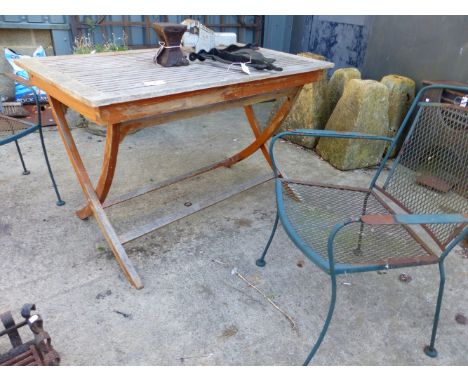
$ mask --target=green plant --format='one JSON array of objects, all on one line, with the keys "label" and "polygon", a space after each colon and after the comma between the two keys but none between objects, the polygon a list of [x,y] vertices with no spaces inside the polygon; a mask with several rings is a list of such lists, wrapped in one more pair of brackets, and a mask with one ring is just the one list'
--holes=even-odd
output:
[{"label": "green plant", "polygon": [[[73,49],[73,54],[86,54],[106,52],[117,51],[123,51],[128,50],[127,39],[125,32],[123,32],[122,37],[116,37],[114,33],[112,33],[112,39],[108,40],[104,38],[104,42],[97,44],[93,42],[92,34],[82,35],[75,37]],[[94,29],[90,25],[89,30],[94,31]]]},{"label": "green plant", "polygon": [[[103,35],[103,43],[96,44],[93,40],[93,36],[97,25],[95,21],[89,17],[84,21],[88,28],[88,33],[85,35],[80,35],[74,38],[73,54],[91,54],[105,52],[120,51],[124,51],[128,50],[127,39],[125,32],[123,32],[122,37],[116,37],[114,33],[112,33],[112,40],[107,40]],[[79,120],[76,125],[76,127],[85,128],[92,134],[105,135],[105,128],[95,127],[97,128],[90,128],[90,123],[84,116],[80,114]],[[97,132],[103,129],[101,134]]]}]

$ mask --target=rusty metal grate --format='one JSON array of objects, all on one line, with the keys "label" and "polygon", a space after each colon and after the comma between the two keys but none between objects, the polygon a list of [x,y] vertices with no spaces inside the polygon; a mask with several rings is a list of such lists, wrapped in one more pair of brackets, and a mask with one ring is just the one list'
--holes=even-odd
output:
[{"label": "rusty metal grate", "polygon": [[[302,184],[289,181],[283,181],[283,201],[286,214],[293,228],[305,243],[328,262],[327,247],[328,238],[334,225],[354,217],[358,217],[364,214],[386,214],[390,213],[372,193],[344,187],[342,189],[329,186]],[[425,251],[423,247],[416,241],[404,227],[396,225],[392,226],[377,226],[363,225],[361,244],[359,250],[359,238],[361,227],[360,222],[346,226],[335,237],[334,248],[335,263],[350,264],[398,264],[400,259],[412,259],[416,262],[434,262],[438,258]]]},{"label": "rusty metal grate", "polygon": [[[32,313],[36,308],[34,304],[25,304],[21,310],[21,314],[24,320],[16,323],[10,311],[4,312],[0,314],[0,323],[2,323],[5,329],[0,331],[0,338],[8,337],[12,347],[8,352],[0,355],[0,366],[52,366],[59,365],[60,361],[60,357],[51,344],[51,340],[49,334],[43,329],[43,321],[40,315]],[[34,336],[34,339],[24,343],[20,335],[18,329],[28,325]]]},{"label": "rusty metal grate", "polygon": [[[405,142],[384,186],[386,193],[396,200],[410,212],[418,214],[435,214],[468,213],[468,110],[448,104],[421,103],[418,117],[415,123],[413,132]],[[426,226],[440,243],[445,244],[450,241],[460,227],[456,225],[439,224]]]},{"label": "rusty metal grate", "polygon": [[38,352],[34,345],[30,345],[27,350],[3,361],[3,363],[0,359],[0,366],[45,366],[45,365]]}]

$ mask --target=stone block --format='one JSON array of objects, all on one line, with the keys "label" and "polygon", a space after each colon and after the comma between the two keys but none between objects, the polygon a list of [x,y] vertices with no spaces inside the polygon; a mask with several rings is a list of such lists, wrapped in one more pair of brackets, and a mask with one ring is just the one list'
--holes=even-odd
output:
[{"label": "stone block", "polygon": [[68,108],[65,116],[69,126],[71,129],[78,128],[84,128],[88,132],[94,135],[105,136],[107,130],[105,126],[101,126],[93,122],[92,122],[82,115],[74,110],[70,108]]},{"label": "stone block", "polygon": [[361,79],[361,74],[359,70],[355,68],[349,67],[351,68],[345,68],[337,69],[333,74],[328,83],[327,89],[328,95],[328,100],[330,113],[332,113],[343,93],[345,86],[350,80],[355,79]]},{"label": "stone block", "polygon": [[327,60],[325,56],[316,53],[310,52],[301,52],[296,54],[303,57],[305,57],[318,60],[325,61]]},{"label": "stone block", "polygon": [[71,129],[76,128],[86,128],[88,125],[88,120],[84,119],[86,118],[74,110],[70,108],[68,108],[65,115],[68,124]]},{"label": "stone block", "polygon": [[[289,114],[280,127],[279,132],[301,129],[324,129],[329,114],[327,98],[327,79],[326,72],[323,72],[319,80],[313,83],[305,85],[298,96]],[[292,136],[286,138],[292,142],[311,149],[315,146],[317,139],[313,137]],[[298,55],[319,60],[326,60],[326,57],[313,53],[305,52],[303,53],[298,53]],[[270,116],[270,120],[279,108],[283,100],[277,100],[274,105]]]},{"label": "stone block", "polygon": [[[388,136],[388,120],[389,92],[386,86],[376,81],[352,79],[345,86],[343,95],[338,102],[328,121],[325,129],[343,132],[358,132],[367,134]],[[320,138],[316,150],[322,157],[335,167],[341,170],[348,170],[373,166],[379,163],[386,147],[386,141],[375,141],[351,139]]]},{"label": "stone block", "polygon": [[397,132],[413,101],[415,96],[415,83],[412,79],[398,75],[388,75],[381,78],[381,83],[387,87],[389,91],[389,136],[393,136]]},{"label": "stone block", "polygon": [[[9,100],[13,100],[15,96],[15,88],[14,81],[3,75],[0,75],[0,97],[5,97]],[[11,67],[3,56],[0,59],[0,73],[12,72]]]},{"label": "stone block", "polygon": [[[415,82],[410,78],[398,75],[388,75],[381,78],[381,83],[385,85],[389,90],[389,136],[393,137],[400,127],[415,97]],[[401,147],[403,139],[400,139],[400,142],[391,155],[391,157],[395,157]]]}]

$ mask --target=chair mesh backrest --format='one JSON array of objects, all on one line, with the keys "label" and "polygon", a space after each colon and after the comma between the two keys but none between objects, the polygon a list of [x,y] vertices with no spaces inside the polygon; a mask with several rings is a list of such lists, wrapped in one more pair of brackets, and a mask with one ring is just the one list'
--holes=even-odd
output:
[{"label": "chair mesh backrest", "polygon": [[[468,213],[468,107],[464,108],[450,104],[420,103],[414,122],[404,143],[383,188],[391,197],[395,199],[410,212],[416,214],[439,214]],[[449,224],[426,225],[428,229],[444,248],[453,238],[460,229],[460,226]]]}]

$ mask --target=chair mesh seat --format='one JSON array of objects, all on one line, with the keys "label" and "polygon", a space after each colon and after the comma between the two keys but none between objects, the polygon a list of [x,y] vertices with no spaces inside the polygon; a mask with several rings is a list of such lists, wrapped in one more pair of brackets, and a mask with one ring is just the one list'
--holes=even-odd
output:
[{"label": "chair mesh seat", "polygon": [[[386,214],[390,213],[374,195],[366,192],[349,189],[343,189],[333,186],[303,184],[284,180],[281,193],[284,207],[284,212],[293,229],[306,245],[314,252],[328,262],[327,241],[334,226],[353,217],[358,217],[365,214]],[[335,238],[333,255],[337,264],[398,266],[405,265],[437,262],[438,257],[427,252],[411,235],[402,225],[368,225],[357,222],[348,225],[339,231]]]}]

